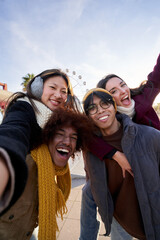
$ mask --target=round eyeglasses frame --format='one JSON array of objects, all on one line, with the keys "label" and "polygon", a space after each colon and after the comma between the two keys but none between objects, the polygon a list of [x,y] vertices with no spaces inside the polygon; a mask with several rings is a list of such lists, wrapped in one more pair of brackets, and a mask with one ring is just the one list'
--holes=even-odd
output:
[{"label": "round eyeglasses frame", "polygon": [[105,102],[101,100],[99,104],[98,105],[94,104],[90,104],[88,108],[87,107],[87,111],[89,115],[93,115],[97,113],[98,111],[98,106],[99,106],[103,109],[107,109],[111,106],[111,102]]}]

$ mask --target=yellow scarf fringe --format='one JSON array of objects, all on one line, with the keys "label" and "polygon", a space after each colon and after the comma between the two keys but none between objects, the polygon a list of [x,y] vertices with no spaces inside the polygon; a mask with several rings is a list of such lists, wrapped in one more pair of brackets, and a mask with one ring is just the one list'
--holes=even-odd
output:
[{"label": "yellow scarf fringe", "polygon": [[47,146],[44,144],[38,148],[32,151],[31,155],[37,165],[38,171],[38,183],[39,205],[39,225],[38,240],[56,240],[56,230],[58,230],[58,224],[57,226],[56,216],[60,215],[63,221],[63,214],[67,213],[66,201],[68,198],[71,188],[71,177],[69,168],[68,163],[64,168],[58,167],[54,164],[52,160]]}]

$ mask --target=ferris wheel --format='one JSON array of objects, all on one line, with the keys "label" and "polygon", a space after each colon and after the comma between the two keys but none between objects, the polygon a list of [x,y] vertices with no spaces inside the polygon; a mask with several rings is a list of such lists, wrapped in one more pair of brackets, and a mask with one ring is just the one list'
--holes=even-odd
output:
[{"label": "ferris wheel", "polygon": [[65,71],[69,77],[71,82],[74,93],[78,98],[81,101],[87,90],[86,85],[86,81],[84,80],[83,79],[81,75],[77,75],[76,71],[71,71],[67,68]]}]

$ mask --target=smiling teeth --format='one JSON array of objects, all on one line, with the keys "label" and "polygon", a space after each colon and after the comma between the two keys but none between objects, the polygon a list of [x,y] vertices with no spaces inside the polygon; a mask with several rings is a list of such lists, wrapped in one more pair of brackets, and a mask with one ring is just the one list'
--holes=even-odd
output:
[{"label": "smiling teeth", "polygon": [[122,99],[123,100],[124,100],[128,98],[128,96],[127,96]]},{"label": "smiling teeth", "polygon": [[108,118],[108,116],[104,116],[104,117],[99,118],[99,120],[104,120]]},{"label": "smiling teeth", "polygon": [[67,153],[69,153],[69,150],[61,148],[56,149],[59,151],[61,151]]},{"label": "smiling teeth", "polygon": [[53,100],[50,101],[57,104],[60,102]]}]

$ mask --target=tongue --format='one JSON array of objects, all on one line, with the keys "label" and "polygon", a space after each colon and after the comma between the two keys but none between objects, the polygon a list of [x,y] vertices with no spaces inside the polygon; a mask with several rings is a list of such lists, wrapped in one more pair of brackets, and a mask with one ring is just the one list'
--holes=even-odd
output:
[{"label": "tongue", "polygon": [[128,99],[124,99],[122,102],[123,104],[127,106],[131,104],[131,101]]}]

